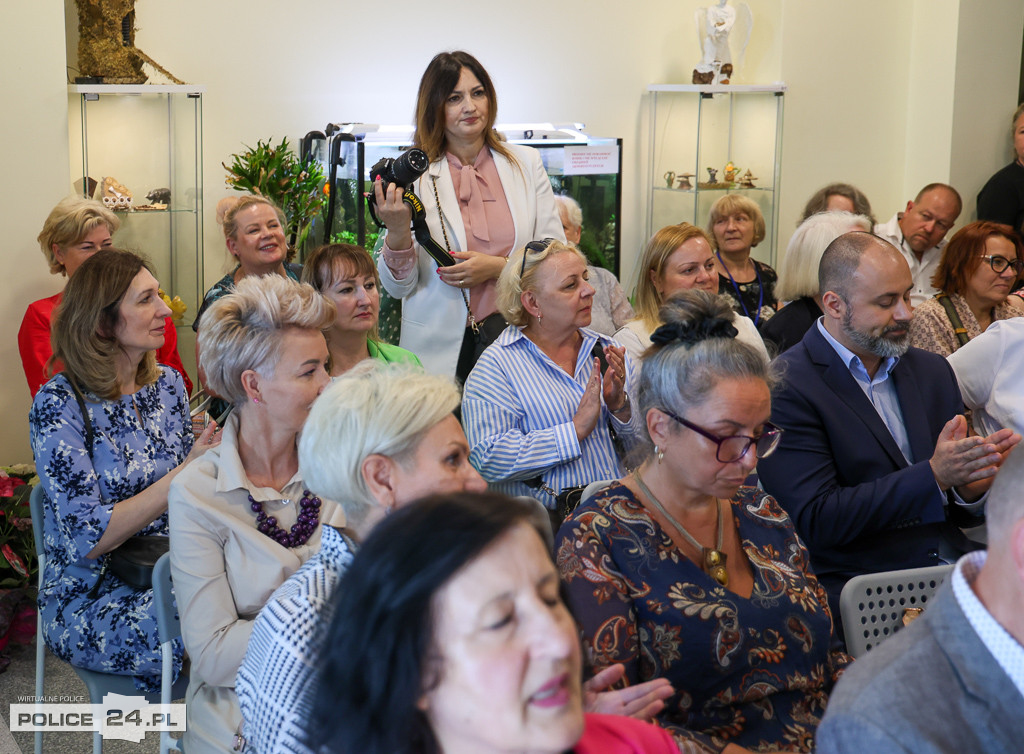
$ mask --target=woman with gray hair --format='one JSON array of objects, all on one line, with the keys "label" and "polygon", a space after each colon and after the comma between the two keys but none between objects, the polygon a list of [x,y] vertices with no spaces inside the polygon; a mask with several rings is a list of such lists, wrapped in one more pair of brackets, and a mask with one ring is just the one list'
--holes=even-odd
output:
[{"label": "woman with gray hair", "polygon": [[334,322],[334,306],[311,287],[277,275],[242,278],[232,292],[209,306],[197,336],[209,386],[234,407],[223,428],[221,445],[198,460],[175,479],[169,494],[172,571],[185,646],[191,660],[185,744],[189,751],[229,751],[241,720],[233,681],[245,654],[254,618],[274,590],[320,548],[322,524],[341,525],[345,516],[335,501],[312,494],[298,466],[297,437],[314,400],[328,383],[328,350],[322,330]]},{"label": "woman with gray hair", "polygon": [[775,374],[757,350],[737,340],[728,303],[705,291],[679,292],[662,310],[663,325],[652,334],[652,351],[645,357],[635,407],[645,427],[636,470],[583,503],[562,526],[556,540],[557,563],[592,662],[598,668],[624,662],[629,682],[666,677],[678,691],[656,719],[677,738],[683,751],[809,750],[832,685],[848,658],[829,651],[833,627],[825,593],[809,568],[809,556],[782,507],[758,488],[743,486],[759,459],[774,452],[782,432],[768,422]]},{"label": "woman with gray hair", "polygon": [[586,260],[574,245],[549,239],[532,242],[513,254],[498,280],[498,309],[511,325],[486,349],[467,379],[462,410],[473,464],[494,487],[511,495],[533,495],[553,509],[559,495],[574,487],[620,476],[622,468],[611,431],[627,442],[637,431],[627,395],[634,376],[631,360],[615,341],[589,329],[594,289],[589,283]]},{"label": "woman with gray hair", "polygon": [[[634,311],[616,276],[610,270],[588,263],[589,281],[595,289],[591,327],[595,331],[611,336],[633,318]],[[581,242],[583,216],[581,206],[569,195],[554,195],[555,202],[567,241],[579,247]]]},{"label": "woman with gray hair", "polygon": [[760,329],[763,338],[774,345],[777,353],[781,353],[800,341],[807,331],[822,314],[819,302],[818,269],[821,256],[830,243],[841,235],[853,231],[871,232],[873,226],[868,216],[842,211],[824,211],[810,216],[800,225],[791,238],[780,266],[779,279],[775,292],[780,301],[789,302]]}]

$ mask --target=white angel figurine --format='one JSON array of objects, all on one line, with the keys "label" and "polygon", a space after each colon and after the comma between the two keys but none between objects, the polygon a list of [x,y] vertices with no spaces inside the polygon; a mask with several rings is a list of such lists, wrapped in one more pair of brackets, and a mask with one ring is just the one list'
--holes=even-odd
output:
[{"label": "white angel figurine", "polygon": [[716,5],[698,8],[694,15],[703,54],[701,61],[695,68],[693,74],[693,84],[729,84],[734,70],[729,42],[730,33],[739,20],[737,31],[739,40],[737,59],[742,60],[753,25],[751,10],[746,3],[739,3],[736,9],[728,5],[728,0],[718,0]]}]

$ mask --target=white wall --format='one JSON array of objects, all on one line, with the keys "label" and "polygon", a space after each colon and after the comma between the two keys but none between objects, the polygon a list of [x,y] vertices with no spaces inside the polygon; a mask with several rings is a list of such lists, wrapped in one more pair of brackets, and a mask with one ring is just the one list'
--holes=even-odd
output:
[{"label": "white wall", "polygon": [[66,76],[65,72],[63,0],[34,0],[30,3],[0,2],[0,63],[3,103],[0,107],[0,142],[3,146],[3,179],[0,183],[0,200],[5,238],[0,248],[0,264],[6,273],[5,295],[0,298],[0,318],[9,323],[6,336],[0,342],[0,416],[4,416],[0,438],[0,465],[30,460],[27,417],[31,401],[17,349],[16,332],[29,302],[55,293],[63,287],[63,279],[51,276],[35,240],[50,209],[64,194],[68,169]]},{"label": "white wall", "polygon": [[[213,218],[216,201],[227,193],[221,161],[257,139],[297,138],[332,121],[410,123],[418,78],[431,56],[441,49],[467,48],[481,59],[496,83],[502,121],[583,121],[592,134],[624,138],[623,274],[630,281],[643,236],[649,83],[686,82],[699,55],[692,13],[709,0],[565,0],[560,3],[524,0],[508,12],[491,3],[469,6],[456,0],[394,4],[303,0],[282,4],[276,0],[139,2],[137,45],[181,79],[208,85],[204,106],[206,277],[212,283],[225,269],[224,247]],[[866,190],[879,217],[887,219],[924,180],[961,180],[970,208],[977,188],[1006,158],[1005,122],[1015,105],[1024,9],[1018,0],[863,0],[855,5],[829,0],[747,0],[755,17],[753,36],[736,83],[787,82],[779,240],[783,249],[807,196],[828,181],[847,180]],[[33,242],[47,211],[68,189],[63,0],[39,0],[3,11],[5,77],[16,78],[7,88],[0,131],[10,145],[1,194],[12,232],[0,255],[11,272],[13,293],[4,302],[8,321],[19,322],[28,301],[58,290],[60,282],[49,277]],[[0,406],[11,419],[0,437],[0,462],[27,459],[27,392],[16,355],[13,333],[4,344]]]},{"label": "white wall", "polygon": [[1015,109],[1020,76],[1021,28],[1024,23],[1024,4],[1018,0],[969,0],[960,3],[957,36],[956,72],[953,90],[954,103],[951,126],[949,169],[949,182],[960,191],[965,201],[965,208],[960,220],[962,224],[976,219],[976,195],[992,173],[1013,160],[1010,120]]}]

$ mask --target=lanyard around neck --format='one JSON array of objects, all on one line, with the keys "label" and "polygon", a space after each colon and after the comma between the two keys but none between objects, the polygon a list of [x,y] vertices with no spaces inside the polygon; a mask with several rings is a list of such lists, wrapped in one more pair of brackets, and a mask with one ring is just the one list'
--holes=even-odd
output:
[{"label": "lanyard around neck", "polygon": [[755,326],[757,326],[760,320],[764,297],[764,289],[757,264],[751,259],[755,271],[756,280],[758,284],[759,294],[756,317],[751,317],[748,309],[744,301],[738,285],[722,259],[720,252],[716,251],[716,255],[723,268],[726,272],[745,316],[753,320]]}]

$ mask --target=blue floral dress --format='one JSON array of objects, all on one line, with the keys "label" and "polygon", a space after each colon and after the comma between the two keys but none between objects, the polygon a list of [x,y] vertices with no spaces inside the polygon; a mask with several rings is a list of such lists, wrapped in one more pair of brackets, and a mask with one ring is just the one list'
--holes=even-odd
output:
[{"label": "blue floral dress", "polygon": [[[30,436],[37,470],[45,493],[43,532],[47,561],[38,602],[46,643],[57,656],[75,666],[107,673],[136,676],[136,685],[144,691],[159,688],[161,655],[156,623],[153,590],[135,590],[109,572],[101,577],[108,554],[92,560],[85,557],[95,547],[109,522],[114,504],[141,492],[184,461],[193,444],[190,418],[181,375],[163,366],[160,378],[131,395],[110,402],[85,394],[87,409],[95,432],[92,458],[85,448],[85,426],[75,394],[63,374],[58,374],[39,390],[29,414]],[[168,535],[166,512],[138,533]],[[179,639],[175,647],[174,679],[181,668],[183,649]]]},{"label": "blue floral dress", "polygon": [[837,676],[850,660],[845,654],[831,651],[832,620],[824,591],[810,570],[808,554],[787,515],[773,498],[754,488],[742,487],[731,503],[737,527],[755,579],[751,597],[745,598],[720,586],[680,551],[628,488],[617,482],[578,508],[559,530],[556,552],[557,563],[595,671],[621,661],[630,684],[665,676],[676,689],[656,721],[675,736],[682,751],[721,751],[729,742],[754,750],[812,751],[814,734]]}]

